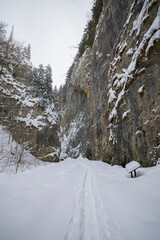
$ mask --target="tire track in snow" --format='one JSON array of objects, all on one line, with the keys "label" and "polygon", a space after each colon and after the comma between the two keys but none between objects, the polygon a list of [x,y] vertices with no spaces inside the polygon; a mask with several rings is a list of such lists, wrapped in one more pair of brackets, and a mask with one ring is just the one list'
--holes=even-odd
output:
[{"label": "tire track in snow", "polygon": [[107,219],[106,216],[106,212],[104,212],[104,208],[101,200],[96,189],[93,181],[93,177],[92,170],[90,166],[84,166],[84,172],[82,177],[80,180],[75,199],[73,212],[70,223],[69,230],[64,240],[122,240],[119,227],[113,218],[110,213]]},{"label": "tire track in snow", "polygon": [[100,240],[124,240],[124,238],[122,236],[122,230],[118,222],[114,217],[108,205],[107,210],[105,206],[105,209],[104,206],[99,194],[96,187],[96,182],[94,176],[93,174],[92,177],[92,188],[95,201],[95,205],[97,213],[97,220],[99,224],[99,228]]},{"label": "tire track in snow", "polygon": [[79,184],[75,198],[73,213],[70,223],[70,228],[67,235],[65,239],[68,240],[100,240],[99,235],[97,219],[95,206],[93,194],[91,187],[91,180],[90,171],[86,168],[82,177]]}]

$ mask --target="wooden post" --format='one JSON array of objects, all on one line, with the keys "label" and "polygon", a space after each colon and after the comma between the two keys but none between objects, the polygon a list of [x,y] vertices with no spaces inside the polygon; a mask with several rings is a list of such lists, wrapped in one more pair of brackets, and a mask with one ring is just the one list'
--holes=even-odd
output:
[{"label": "wooden post", "polygon": [[133,178],[133,175],[131,170],[131,178]]},{"label": "wooden post", "polygon": [[136,176],[136,170],[135,168],[134,172],[135,178]]}]

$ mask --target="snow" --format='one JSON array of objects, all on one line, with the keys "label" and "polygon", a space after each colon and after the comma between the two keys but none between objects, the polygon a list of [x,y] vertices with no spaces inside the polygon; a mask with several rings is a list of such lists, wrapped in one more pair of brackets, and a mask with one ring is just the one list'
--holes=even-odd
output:
[{"label": "snow", "polygon": [[128,111],[124,112],[122,116],[122,119],[125,119],[130,111],[129,109]]},{"label": "snow", "polygon": [[146,51],[146,55],[147,55],[150,49],[150,48],[154,46],[154,43],[155,41],[160,39],[160,30],[158,30],[158,31],[154,33],[154,34],[149,41]]},{"label": "snow", "polygon": [[[26,86],[18,81],[14,79],[13,78],[11,74],[7,74],[6,76],[2,76],[0,80],[2,82],[2,86],[0,86],[0,90],[9,97],[18,100],[23,106],[24,107],[32,107],[37,103],[39,99],[37,98],[33,98],[29,97],[26,93]],[[10,90],[6,90],[6,85],[5,87],[1,87],[6,84],[9,86],[10,85],[12,85],[12,89]]]},{"label": "snow", "polygon": [[17,121],[24,122],[25,122],[26,126],[33,126],[38,129],[40,130],[47,125],[44,121],[43,123],[43,119],[45,122],[45,118],[40,115],[35,118],[33,118],[32,113],[33,112],[29,112],[26,117],[17,117]]},{"label": "snow", "polygon": [[111,166],[100,161],[89,161],[80,157],[76,159],[69,158],[62,162],[39,167],[20,173],[14,175],[0,174],[0,235],[2,240],[28,240],[32,239],[37,240],[65,240],[76,240],[80,239],[85,240],[133,240],[138,239],[151,240],[159,240],[160,232],[160,208],[159,204],[160,200],[160,165],[150,168],[145,168],[137,169],[137,178],[131,178],[124,168],[117,166]]},{"label": "snow", "polygon": [[98,51],[97,50],[96,55],[99,59],[100,58],[104,55]]},{"label": "snow", "polygon": [[79,155],[79,151],[81,146],[81,143],[80,143],[74,148],[72,148],[72,143],[75,141],[76,137],[80,131],[84,126],[84,122],[83,121],[84,117],[84,113],[80,112],[76,117],[70,124],[70,126],[67,133],[68,134],[64,133],[65,128],[64,130],[61,126],[60,133],[61,151],[60,159],[61,158],[66,158],[68,156],[67,152],[71,156],[77,157]]},{"label": "snow", "polygon": [[143,85],[138,89],[138,93],[141,94],[144,90],[144,85]]},{"label": "snow", "polygon": [[[110,130],[110,134],[108,140],[108,141],[113,143],[114,146],[117,142],[117,139],[115,134],[112,128]],[[112,125],[109,126],[112,127]]]},{"label": "snow", "polygon": [[143,23],[149,15],[148,14],[148,9],[156,2],[158,1],[156,0],[151,0],[153,1],[145,0],[143,4],[143,6],[139,14],[136,19],[133,23],[132,29],[130,35],[131,36],[135,30],[136,32],[137,37],[140,33],[141,27],[142,24],[143,26]]},{"label": "snow", "polygon": [[133,14],[132,11],[135,4],[135,1],[134,1],[131,6],[128,16],[128,17],[123,27],[124,28],[128,25]]},{"label": "snow", "polygon": [[117,111],[115,106],[114,108],[110,114],[109,117],[109,121],[111,121],[116,115],[117,117]]},{"label": "snow", "polygon": [[[53,125],[58,123],[57,122],[59,121],[59,117],[57,112],[56,112],[54,103],[51,103],[47,106],[42,114],[35,117],[35,115],[33,111],[35,105],[38,105],[41,99],[37,97],[33,97],[27,94],[27,87],[22,83],[14,79],[13,78],[11,74],[7,74],[0,79],[1,84],[0,89],[4,95],[5,99],[7,97],[14,99],[21,105],[21,109],[17,118],[17,121],[23,122],[28,126],[32,126],[40,130],[41,130],[47,125],[47,121]],[[31,108],[26,111],[26,112],[30,112],[26,115],[21,117],[21,113],[25,111],[23,108]],[[10,84],[11,86],[11,90],[6,89],[6,85],[7,83],[7,88],[10,88]]]},{"label": "snow", "polygon": [[141,130],[137,130],[135,134],[136,135],[141,135],[143,132]]},{"label": "snow", "polygon": [[120,54],[123,52],[127,45],[127,44],[126,40],[125,42],[123,42],[117,46],[119,53]]},{"label": "snow", "polygon": [[108,96],[109,94],[109,98],[108,103],[112,103],[116,98],[116,92],[111,88],[109,91]]},{"label": "snow", "polygon": [[140,164],[139,163],[135,161],[132,161],[128,163],[128,165],[127,163],[125,167],[126,169],[129,173],[136,169],[140,167]]},{"label": "snow", "polygon": [[128,56],[132,55],[134,51],[133,48],[131,48],[127,51],[126,55]]},{"label": "snow", "polygon": [[52,125],[57,124],[58,120],[59,122],[59,117],[57,112],[55,110],[55,106],[53,102],[52,104],[48,105],[44,112],[44,116],[45,115],[47,119]]}]

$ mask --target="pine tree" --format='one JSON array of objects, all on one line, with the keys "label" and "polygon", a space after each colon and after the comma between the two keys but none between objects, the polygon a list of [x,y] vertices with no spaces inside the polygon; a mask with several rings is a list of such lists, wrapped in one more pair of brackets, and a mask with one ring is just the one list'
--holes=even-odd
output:
[{"label": "pine tree", "polygon": [[1,22],[0,27],[0,39],[1,37],[0,44],[0,66],[1,64],[0,74],[4,74],[6,70],[12,71],[11,70],[13,69],[12,64],[13,66],[14,56],[15,44],[13,34],[14,28],[13,26],[10,35],[8,39],[6,37],[6,29],[5,29],[7,25],[6,24]]},{"label": "pine tree", "polygon": [[7,24],[3,23],[5,22],[0,22],[0,44],[2,44],[6,39],[6,30]]},{"label": "pine tree", "polygon": [[8,41],[9,44],[12,44],[14,40],[14,27],[13,25],[11,31]]},{"label": "pine tree", "polygon": [[43,98],[45,94],[45,71],[43,65],[44,64],[40,64],[37,70],[38,76],[37,76],[38,78],[37,87],[39,91],[39,97]]},{"label": "pine tree", "polygon": [[57,86],[55,86],[53,90],[53,95],[56,99],[58,93]]},{"label": "pine tree", "polygon": [[36,67],[34,67],[32,71],[32,82],[31,80],[32,86],[29,91],[30,94],[35,97],[38,97],[39,93],[38,87],[39,83],[38,78],[38,71]]},{"label": "pine tree", "polygon": [[29,43],[26,49],[26,57],[29,62],[31,59],[31,45]]},{"label": "pine tree", "polygon": [[0,76],[3,72],[3,70],[5,63],[5,54],[6,38],[6,26],[7,26],[4,22],[0,22],[0,68],[1,66],[0,71]]},{"label": "pine tree", "polygon": [[46,66],[45,73],[45,81],[46,89],[48,97],[51,97],[52,93],[52,69],[50,65],[49,64]]}]

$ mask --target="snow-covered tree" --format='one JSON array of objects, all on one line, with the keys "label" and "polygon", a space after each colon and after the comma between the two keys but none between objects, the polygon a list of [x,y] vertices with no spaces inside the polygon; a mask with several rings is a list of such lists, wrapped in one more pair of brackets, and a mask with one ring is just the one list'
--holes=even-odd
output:
[{"label": "snow-covered tree", "polygon": [[53,92],[52,91],[52,69],[50,65],[48,64],[45,69],[45,81],[46,89],[48,97],[50,97],[51,96]]},{"label": "snow-covered tree", "polygon": [[29,92],[33,95],[31,96],[36,96],[40,98],[41,98],[42,101],[41,102],[42,104],[41,105],[45,104],[45,105],[51,101],[52,101],[53,96],[52,85],[52,70],[50,65],[48,65],[45,67],[41,64],[37,67],[39,68],[34,67],[32,74],[32,85],[33,85]]},{"label": "snow-covered tree", "polygon": [[28,58],[26,59],[30,61],[31,59],[31,45],[29,43],[26,50],[28,51],[26,51],[27,55],[26,57]]},{"label": "snow-covered tree", "polygon": [[31,65],[29,62],[29,52],[30,47],[25,48],[23,44],[21,42],[15,41],[14,36],[14,28],[13,26],[10,34],[8,38],[7,39],[6,32],[6,24],[2,22],[0,22],[0,75],[3,75],[7,73],[10,73],[15,77],[25,78],[27,82],[29,82],[31,73]]},{"label": "snow-covered tree", "polygon": [[1,68],[0,70],[0,74],[2,74],[7,70],[12,70],[13,56],[14,48],[15,46],[13,36],[13,32],[14,28],[12,26],[12,29],[10,35],[8,39],[6,37],[6,27],[7,25],[5,23],[1,22],[0,25],[0,64]]},{"label": "snow-covered tree", "polygon": [[27,47],[24,47],[24,53],[27,60],[30,61],[31,59],[31,46],[29,43]]}]

